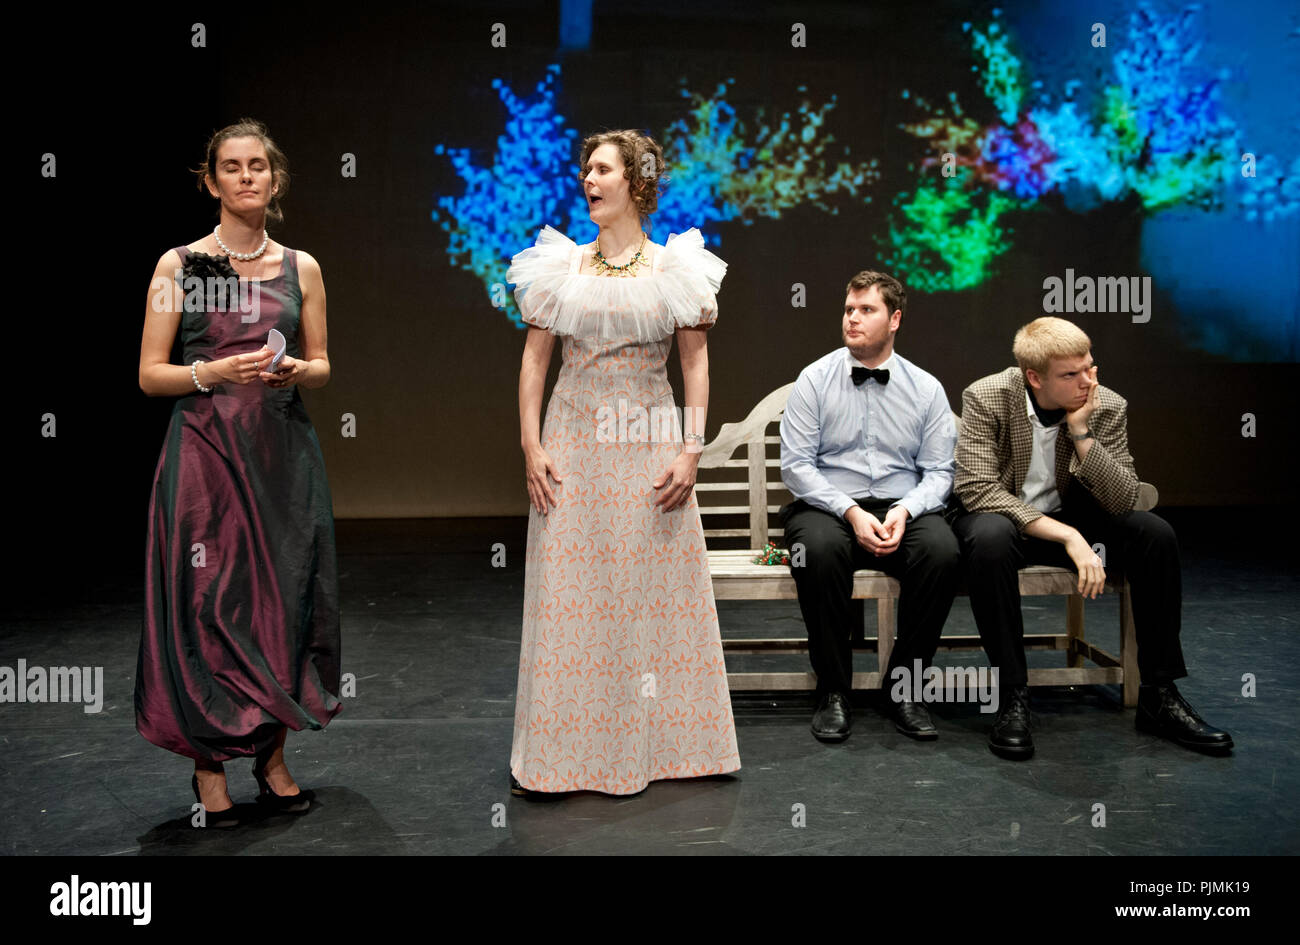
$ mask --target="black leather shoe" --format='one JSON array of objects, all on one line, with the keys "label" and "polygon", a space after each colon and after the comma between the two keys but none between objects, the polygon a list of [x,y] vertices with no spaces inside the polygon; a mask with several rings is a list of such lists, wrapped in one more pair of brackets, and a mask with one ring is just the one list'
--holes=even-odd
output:
[{"label": "black leather shoe", "polygon": [[1031,757],[1034,750],[1030,730],[1029,694],[1027,686],[1022,686],[1002,690],[1003,701],[989,734],[989,747],[996,755],[1011,760],[1025,760]]},{"label": "black leather shoe", "polygon": [[825,742],[839,742],[845,740],[851,733],[852,711],[846,696],[837,692],[829,692],[823,696],[814,715],[811,726],[812,733],[819,740]]},{"label": "black leather shoe", "polygon": [[938,733],[927,710],[923,704],[908,700],[893,702],[890,714],[898,732],[918,740],[934,740],[938,738]]},{"label": "black leather shoe", "polygon": [[1137,730],[1167,738],[1191,749],[1212,754],[1223,754],[1232,750],[1234,744],[1230,734],[1205,723],[1181,695],[1174,684],[1140,685],[1135,725]]},{"label": "black leather shoe", "polygon": [[509,775],[510,787],[510,792],[513,796],[526,797],[533,793],[535,793],[523,787],[511,771]]}]

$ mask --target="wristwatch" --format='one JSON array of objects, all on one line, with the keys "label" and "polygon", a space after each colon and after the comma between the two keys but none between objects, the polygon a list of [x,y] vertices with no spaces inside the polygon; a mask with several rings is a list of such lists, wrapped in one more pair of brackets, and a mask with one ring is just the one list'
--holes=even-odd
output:
[{"label": "wristwatch", "polygon": [[1095,437],[1094,433],[1088,428],[1083,434],[1076,435],[1071,433],[1070,436],[1072,440],[1076,442]]}]

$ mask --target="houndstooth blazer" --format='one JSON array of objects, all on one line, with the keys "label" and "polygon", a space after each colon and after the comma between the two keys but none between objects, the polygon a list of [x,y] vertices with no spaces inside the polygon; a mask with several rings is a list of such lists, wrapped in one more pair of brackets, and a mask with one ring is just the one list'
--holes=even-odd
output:
[{"label": "houndstooth blazer", "polygon": [[[997,512],[1010,518],[1021,532],[1043,513],[1018,498],[1030,465],[1033,437],[1025,400],[1025,379],[1019,366],[977,380],[963,391],[961,426],[957,447],[954,493],[968,512]],[[1095,439],[1082,463],[1068,434],[1057,435],[1055,477],[1057,490],[1063,499],[1073,483],[1087,489],[1103,508],[1116,516],[1134,510],[1140,485],[1127,442],[1127,400],[1103,385],[1099,391],[1099,405],[1088,420]]]}]

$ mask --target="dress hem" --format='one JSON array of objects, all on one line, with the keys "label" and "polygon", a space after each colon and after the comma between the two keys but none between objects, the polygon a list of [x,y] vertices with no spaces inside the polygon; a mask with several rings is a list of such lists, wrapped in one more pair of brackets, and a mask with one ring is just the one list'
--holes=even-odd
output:
[{"label": "dress hem", "polygon": [[626,790],[614,790],[603,787],[586,786],[567,788],[560,790],[548,790],[529,787],[511,766],[511,774],[523,789],[538,794],[557,795],[587,792],[603,794],[609,796],[627,796],[641,793],[654,781],[685,781],[730,774],[742,769],[738,761],[732,768],[724,766],[716,770],[710,770],[699,773],[676,775],[666,773],[650,777],[638,787]]}]

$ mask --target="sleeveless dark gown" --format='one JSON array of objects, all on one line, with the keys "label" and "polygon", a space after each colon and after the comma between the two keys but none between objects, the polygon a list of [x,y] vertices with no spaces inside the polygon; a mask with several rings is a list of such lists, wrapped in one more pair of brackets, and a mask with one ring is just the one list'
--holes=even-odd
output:
[{"label": "sleeveless dark gown", "polygon": [[[135,690],[137,731],[150,742],[190,758],[220,761],[256,754],[271,745],[281,727],[321,729],[340,711],[339,610],[332,502],[319,443],[296,386],[275,390],[256,380],[246,385],[224,384],[177,398],[155,475],[149,511],[144,619]],[[273,326],[286,336],[288,357],[300,358],[299,327],[302,298],[295,250],[285,249],[280,276],[258,282],[257,317],[187,301],[180,328],[186,365],[258,350]],[[183,265],[190,251],[178,248]]]}]

